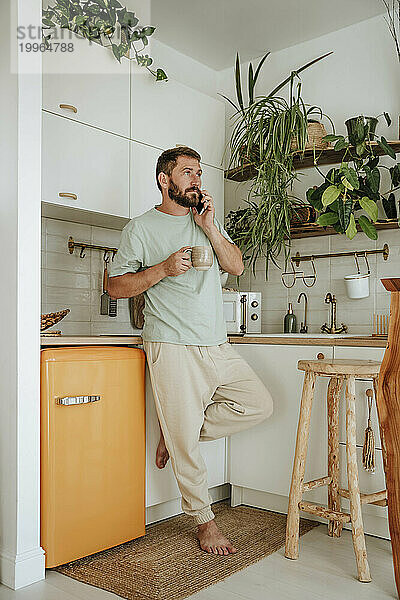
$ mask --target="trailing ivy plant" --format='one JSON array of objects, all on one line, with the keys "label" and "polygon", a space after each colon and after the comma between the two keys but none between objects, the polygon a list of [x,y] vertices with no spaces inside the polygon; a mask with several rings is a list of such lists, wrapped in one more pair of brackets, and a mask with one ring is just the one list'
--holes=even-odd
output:
[{"label": "trailing ivy plant", "polygon": [[[134,55],[131,59],[135,59],[138,65],[144,67],[155,77],[156,81],[166,80],[167,76],[163,69],[159,68],[155,70],[150,68],[154,60],[147,54],[142,54],[148,44],[148,38],[155,32],[155,27],[149,26],[142,27],[134,12],[129,11],[117,0],[54,0],[55,4],[42,10],[42,26],[44,43],[46,48],[50,48],[50,40],[55,33],[54,28],[58,26],[69,30],[99,44],[104,45],[103,41],[104,37],[108,40],[115,58],[120,62],[122,57],[130,57],[130,49]],[[118,27],[121,31],[121,38],[117,44],[113,38]]]},{"label": "trailing ivy plant", "polygon": [[[356,146],[351,145],[347,137],[332,135],[324,136],[326,141],[335,142],[335,150],[344,150],[342,162],[338,168],[333,168],[325,175],[316,167],[323,178],[323,183],[307,190],[306,196],[310,204],[320,213],[316,223],[322,226],[332,226],[338,233],[345,234],[349,239],[353,239],[358,230],[357,225],[370,239],[377,240],[378,234],[374,224],[378,218],[378,204],[381,200],[385,213],[395,215],[394,192],[400,188],[400,162],[390,167],[379,164],[380,158],[374,155],[373,146],[369,143],[371,134],[366,130],[362,131],[360,127]],[[381,176],[380,168],[389,171],[391,183],[391,188],[383,193],[380,192]],[[395,160],[396,156],[393,150],[382,135],[378,143],[385,155]],[[390,117],[385,113],[386,120],[390,125]]]},{"label": "trailing ivy plant", "polygon": [[[267,95],[255,96],[255,85],[260,73],[261,68],[269,54],[268,52],[260,61],[256,70],[250,62],[248,69],[248,106],[245,105],[242,87],[239,55],[236,56],[235,78],[237,103],[224,96],[236,110],[233,116],[235,123],[229,142],[230,154],[229,167],[243,167],[251,163],[255,173],[246,201],[247,207],[230,213],[227,226],[229,234],[242,251],[244,260],[255,271],[257,258],[265,258],[266,278],[270,259],[275,265],[282,251],[287,259],[290,253],[290,224],[294,213],[299,205],[304,205],[304,201],[296,198],[292,194],[292,185],[297,176],[294,166],[295,153],[303,153],[307,140],[307,124],[312,115],[323,116],[321,109],[317,107],[306,105],[301,97],[301,83],[297,82],[300,73],[328,55],[322,56],[293,71]],[[288,100],[279,95],[282,89],[289,84]]]}]

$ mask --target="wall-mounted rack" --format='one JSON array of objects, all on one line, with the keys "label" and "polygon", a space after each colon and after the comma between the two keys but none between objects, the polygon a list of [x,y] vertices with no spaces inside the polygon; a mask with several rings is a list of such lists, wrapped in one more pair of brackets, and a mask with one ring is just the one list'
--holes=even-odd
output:
[{"label": "wall-mounted rack", "polygon": [[364,257],[368,255],[381,254],[383,255],[383,259],[387,260],[389,256],[389,248],[388,244],[384,244],[384,247],[381,249],[371,250],[335,253],[319,254],[312,255],[308,256],[301,256],[297,251],[296,255],[291,257],[291,261],[295,263],[298,268],[300,262],[305,261],[312,261],[315,259],[329,258],[350,256],[357,257]]},{"label": "wall-mounted rack", "polygon": [[73,254],[75,246],[81,248],[80,254],[80,258],[83,258],[87,255],[84,253],[85,249],[91,249],[100,250],[104,252],[104,261],[108,253],[112,253],[112,261],[115,255],[118,250],[117,248],[107,247],[99,245],[90,244],[83,242],[78,242],[74,241],[73,237],[71,235],[69,238],[68,244],[69,254]]}]

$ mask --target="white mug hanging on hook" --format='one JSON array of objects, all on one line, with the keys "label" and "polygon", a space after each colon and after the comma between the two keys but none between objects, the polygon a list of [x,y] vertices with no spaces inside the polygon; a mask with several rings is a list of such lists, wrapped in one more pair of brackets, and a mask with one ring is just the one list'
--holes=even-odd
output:
[{"label": "white mug hanging on hook", "polygon": [[369,288],[370,270],[367,258],[367,252],[363,253],[366,264],[367,269],[367,273],[361,274],[357,256],[357,251],[354,254],[357,270],[357,274],[347,275],[344,277],[345,285],[347,294],[350,299],[360,299],[368,297],[370,292]]}]

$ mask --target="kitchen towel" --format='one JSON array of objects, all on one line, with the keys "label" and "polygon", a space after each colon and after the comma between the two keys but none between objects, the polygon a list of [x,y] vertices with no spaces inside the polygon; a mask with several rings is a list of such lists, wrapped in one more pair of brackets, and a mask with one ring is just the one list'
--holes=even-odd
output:
[{"label": "kitchen towel", "polygon": [[[231,508],[227,502],[221,502],[213,505],[217,523],[238,550],[237,554],[225,556],[209,555],[200,549],[196,537],[196,527],[191,518],[183,514],[149,526],[144,537],[66,564],[56,568],[57,571],[85,583],[98,587],[130,600],[182,600],[222,580],[282,548],[285,542],[286,515],[244,506]],[[301,535],[318,526],[318,522],[300,519],[300,531]]]}]

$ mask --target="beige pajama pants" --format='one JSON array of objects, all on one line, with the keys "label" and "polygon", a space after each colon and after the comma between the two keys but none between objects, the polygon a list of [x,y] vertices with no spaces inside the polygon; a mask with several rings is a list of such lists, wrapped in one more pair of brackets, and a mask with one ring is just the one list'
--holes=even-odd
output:
[{"label": "beige pajama pants", "polygon": [[259,423],[272,414],[273,406],[271,396],[262,382],[246,362],[228,342],[213,346],[202,346],[143,341],[157,412],[175,475],[182,497],[182,510],[193,517],[198,525],[214,519],[214,515],[211,509],[206,467],[200,452],[199,442],[225,437]]}]

